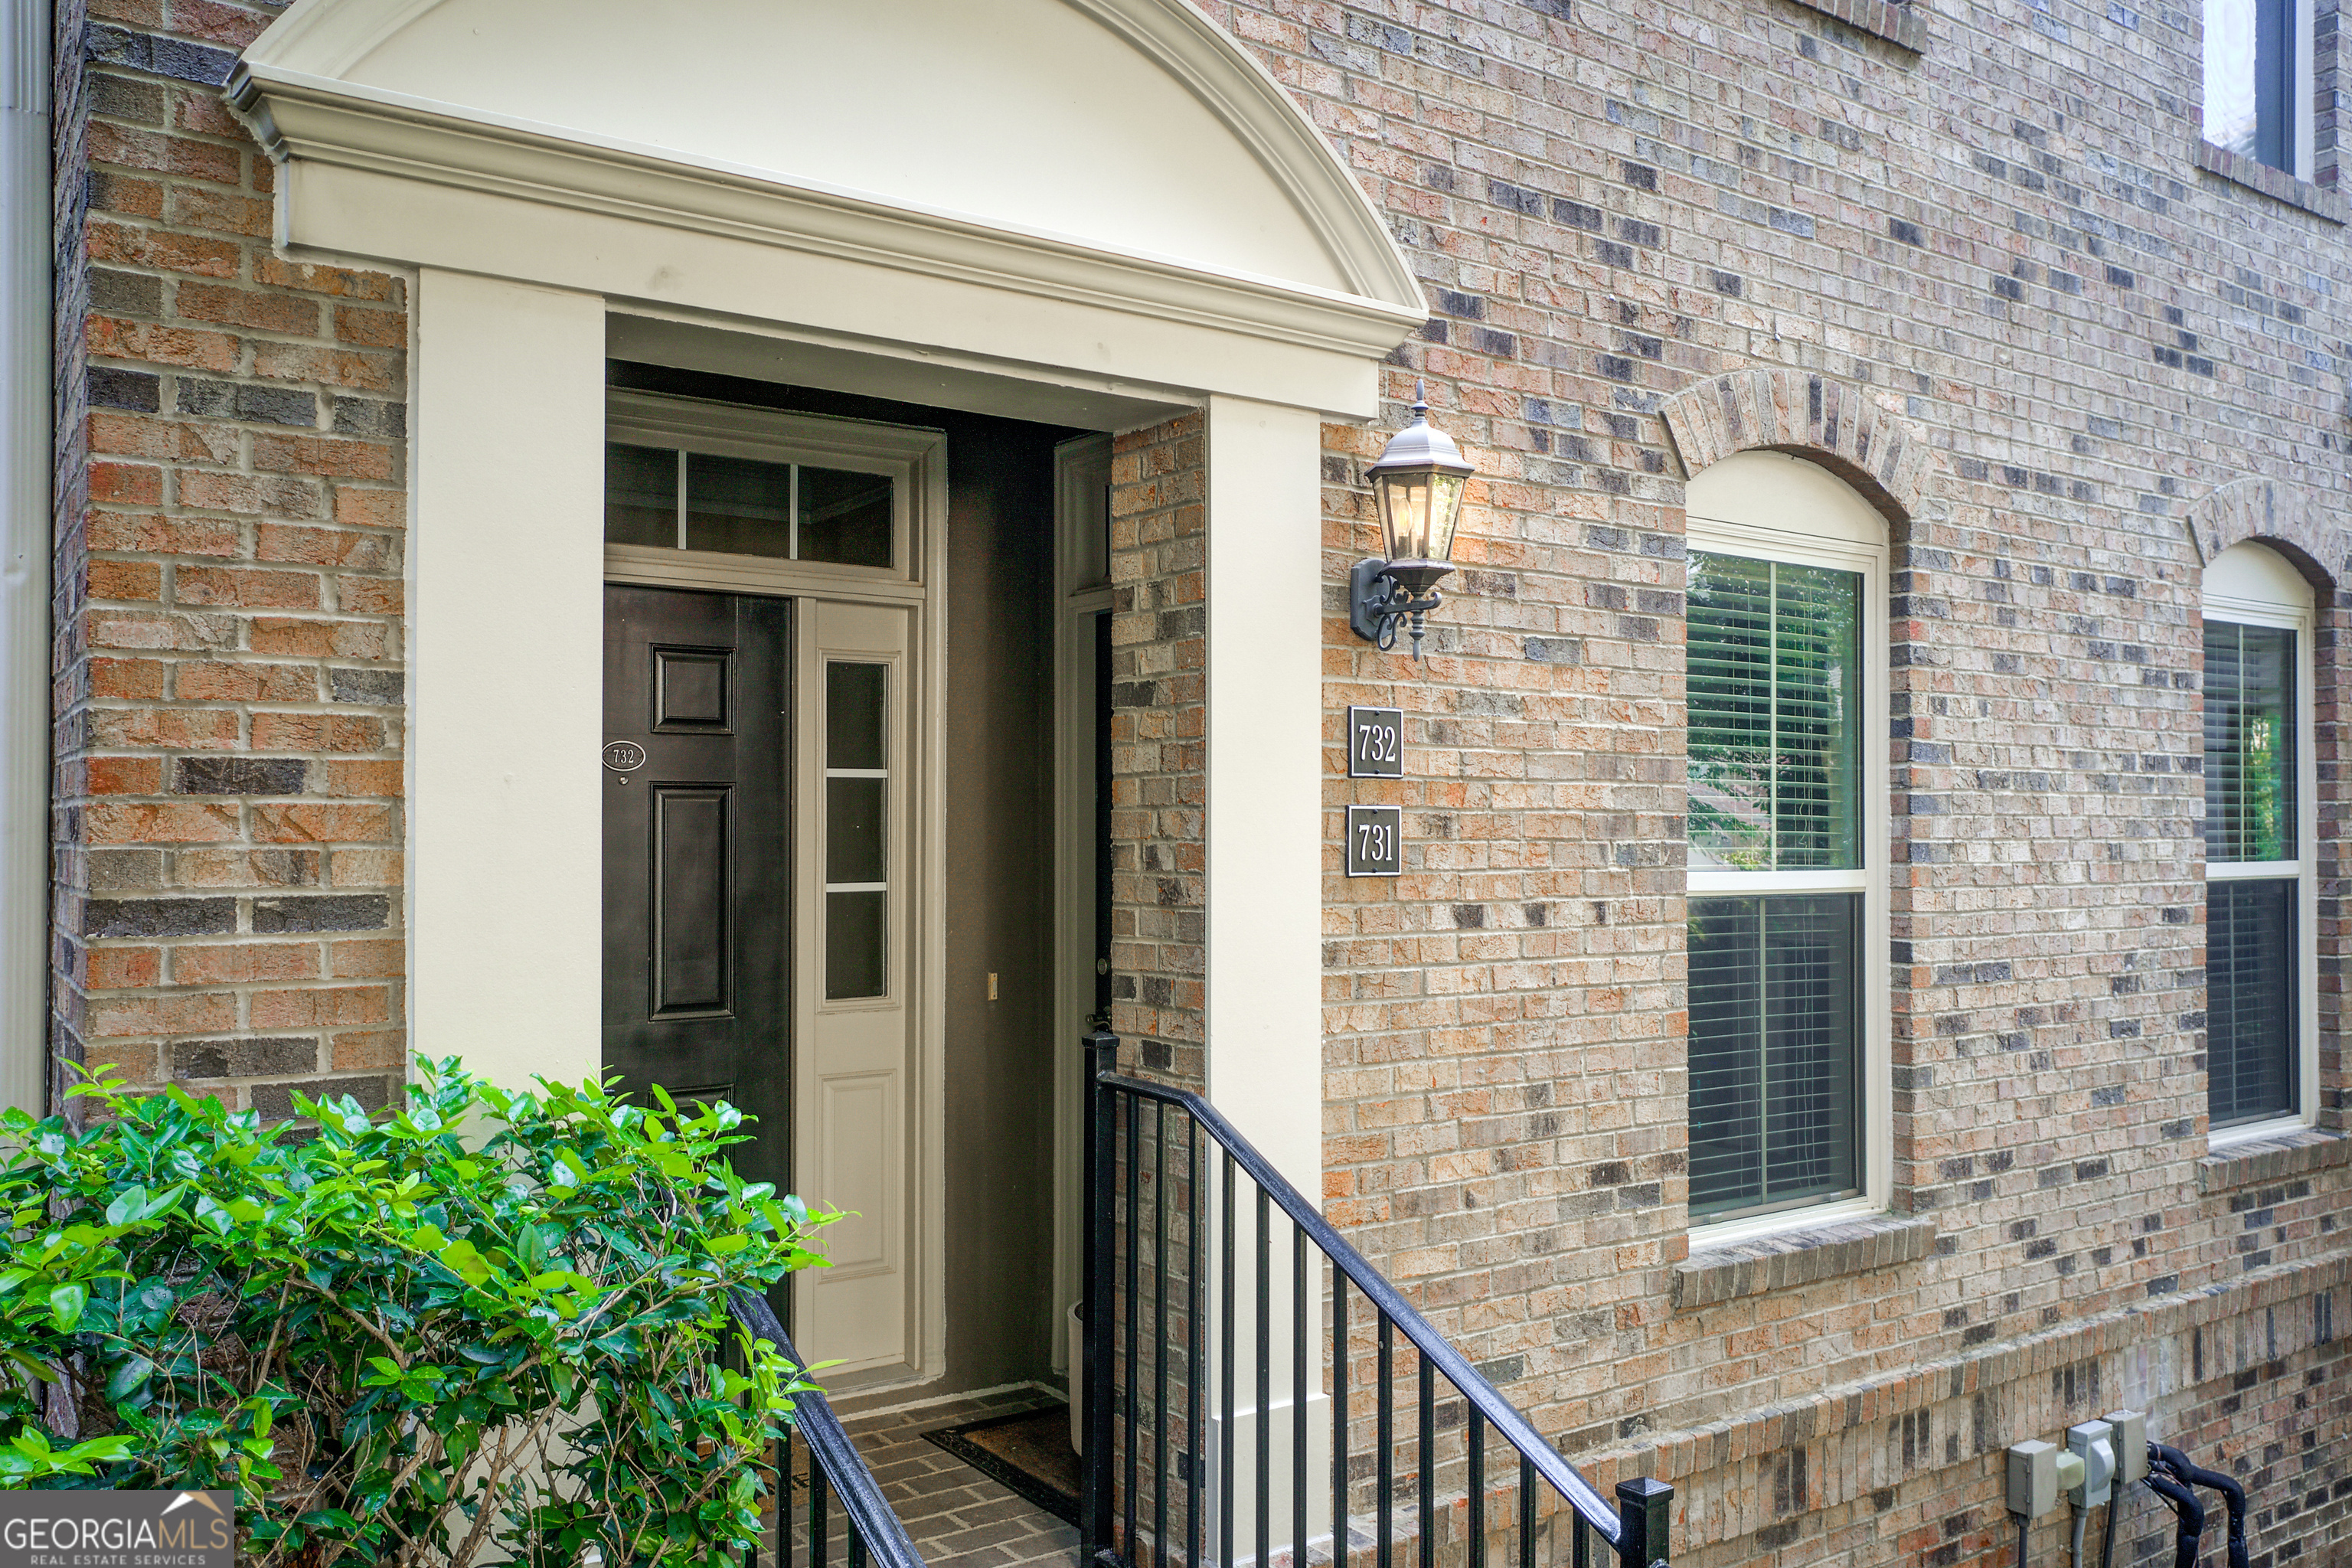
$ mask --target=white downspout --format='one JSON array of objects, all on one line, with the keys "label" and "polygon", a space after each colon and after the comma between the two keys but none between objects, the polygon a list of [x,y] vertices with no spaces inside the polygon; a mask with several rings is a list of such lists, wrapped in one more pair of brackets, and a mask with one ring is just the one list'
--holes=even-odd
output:
[{"label": "white downspout", "polygon": [[39,1115],[45,1097],[48,971],[52,410],[51,0],[0,0],[0,1103],[20,1105]]}]

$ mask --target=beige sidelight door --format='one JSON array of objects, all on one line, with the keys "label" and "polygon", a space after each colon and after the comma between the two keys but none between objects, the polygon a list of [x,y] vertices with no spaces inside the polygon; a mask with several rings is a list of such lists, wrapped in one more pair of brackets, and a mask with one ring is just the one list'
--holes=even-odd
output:
[{"label": "beige sidelight door", "polygon": [[845,1212],[823,1237],[832,1266],[796,1277],[795,1337],[840,1363],[827,1381],[920,1367],[913,1110],[919,1095],[913,1059],[913,910],[908,908],[913,837],[912,610],[803,600],[798,627],[797,820],[795,1037],[799,1044],[794,1140],[799,1193],[813,1204]]}]

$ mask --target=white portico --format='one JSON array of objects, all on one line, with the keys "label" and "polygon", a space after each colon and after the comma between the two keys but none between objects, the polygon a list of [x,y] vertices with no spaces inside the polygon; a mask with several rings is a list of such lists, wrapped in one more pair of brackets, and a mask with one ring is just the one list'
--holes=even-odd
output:
[{"label": "white portico", "polygon": [[[300,0],[244,55],[231,100],[278,164],[278,237],[288,253],[413,271],[410,849],[412,1041],[510,1079],[596,1072],[601,603],[607,355],[1108,431],[1204,409],[1208,456],[1208,1055],[1210,1092],[1305,1191],[1319,1172],[1319,425],[1376,413],[1378,363],[1425,317],[1415,280],[1346,165],[1265,68],[1182,0],[899,0],[851,6],[728,0]],[[918,1365],[937,1351],[942,1167],[939,874],[947,758],[915,744],[903,1187]],[[944,559],[916,563],[909,666],[918,698],[939,688]]]}]

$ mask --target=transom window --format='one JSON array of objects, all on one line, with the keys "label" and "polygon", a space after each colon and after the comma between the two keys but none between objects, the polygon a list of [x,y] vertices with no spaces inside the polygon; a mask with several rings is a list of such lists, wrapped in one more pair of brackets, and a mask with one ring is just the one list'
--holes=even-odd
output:
[{"label": "transom window", "polygon": [[1870,1207],[1885,1163],[1873,1149],[1885,1121],[1873,1086],[1883,1079],[1882,1005],[1884,791],[1866,784],[1865,741],[1885,702],[1874,672],[1884,668],[1882,522],[1859,498],[1818,467],[1777,454],[1749,452],[1706,471],[1692,483],[1687,615],[1689,1173],[1694,1241],[1806,1219],[1832,1205]]},{"label": "transom window", "polygon": [[2208,567],[2204,584],[2203,728],[2207,875],[2207,1080],[2210,1126],[2218,1133],[2235,1133],[2303,1117],[2315,1020],[2314,868],[2308,731],[2311,591],[2289,563],[2259,544],[2239,544]]},{"label": "transom window", "polygon": [[606,447],[606,542],[665,547],[887,569],[893,563],[894,491],[890,475],[613,442]]}]

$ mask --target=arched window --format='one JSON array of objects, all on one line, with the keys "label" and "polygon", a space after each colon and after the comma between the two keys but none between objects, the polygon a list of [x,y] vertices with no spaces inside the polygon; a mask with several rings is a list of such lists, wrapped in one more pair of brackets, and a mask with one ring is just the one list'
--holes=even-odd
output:
[{"label": "arched window", "polygon": [[1702,470],[1688,486],[1689,1180],[1695,1244],[1884,1207],[1887,1192],[1886,806],[1882,727],[1886,711],[1885,524],[1870,504],[1821,467],[1779,453],[1751,450]]},{"label": "arched window", "polygon": [[2203,576],[2205,843],[2207,868],[2207,1072],[2210,1129],[2217,1142],[2307,1122],[2316,1069],[2315,899],[2315,773],[2311,739],[2313,591],[2301,574],[2276,551],[2247,542],[2222,552]]}]

